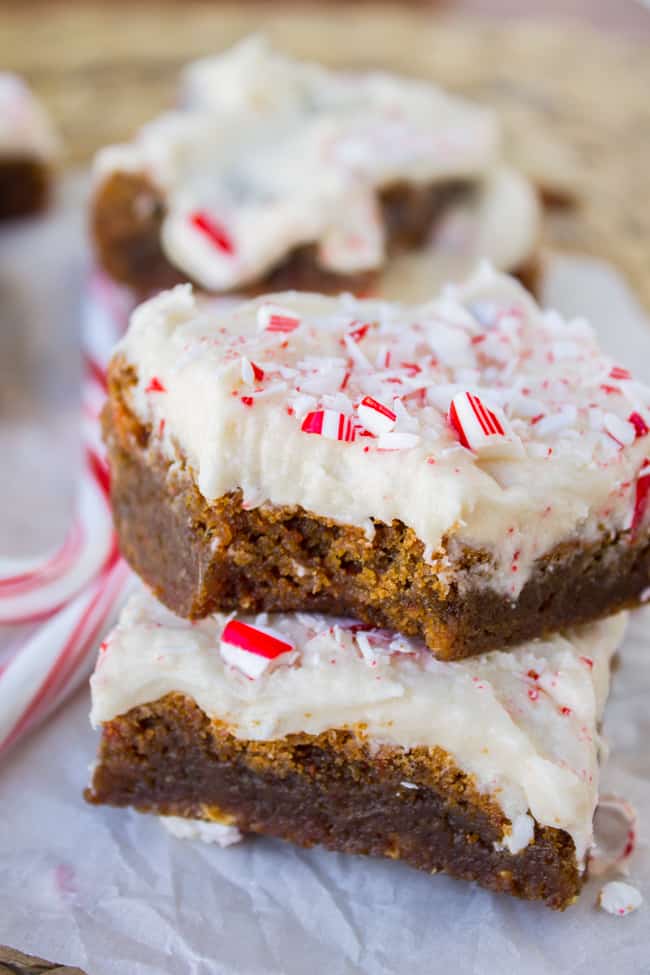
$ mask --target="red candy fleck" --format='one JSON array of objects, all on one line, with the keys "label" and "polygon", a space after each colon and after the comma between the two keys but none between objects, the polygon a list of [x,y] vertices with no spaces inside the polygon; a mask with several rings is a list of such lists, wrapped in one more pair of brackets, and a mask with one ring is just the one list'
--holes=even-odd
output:
[{"label": "red candy fleck", "polygon": [[234,245],[225,228],[204,211],[195,211],[190,216],[190,221],[191,225],[203,233],[222,252],[229,255],[233,255],[235,251]]},{"label": "red candy fleck", "polygon": [[539,674],[534,669],[530,669],[532,670],[529,670],[527,676],[534,680],[538,680],[539,678]]},{"label": "red candy fleck", "polygon": [[637,412],[633,412],[628,416],[628,421],[634,426],[637,439],[647,435],[650,431],[650,428],[642,416]]},{"label": "red candy fleck", "polygon": [[539,690],[536,688],[528,688],[528,696],[531,701],[537,701],[539,697]]},{"label": "red candy fleck", "polygon": [[590,669],[592,669],[594,665],[593,659],[589,657],[585,656],[582,656],[578,659],[583,663]]},{"label": "red candy fleck", "polygon": [[[346,334],[357,343],[358,343],[365,337],[368,332],[370,328],[370,324],[368,323],[358,325]],[[357,325],[354,322],[353,325]]]},{"label": "red candy fleck", "polygon": [[563,716],[567,716],[571,714],[572,712],[571,708],[567,707],[568,706],[564,706],[560,708],[560,712]]},{"label": "red candy fleck", "polygon": [[627,369],[618,366],[614,366],[609,373],[609,377],[616,380],[626,380],[631,378],[631,373]]},{"label": "red candy fleck", "polygon": [[422,371],[421,367],[417,363],[407,362],[402,362],[401,366],[408,371],[408,374],[411,378],[418,374]]},{"label": "red candy fleck", "polygon": [[158,378],[154,375],[145,389],[145,393],[159,392],[163,393],[167,392],[166,388]]},{"label": "red candy fleck", "polygon": [[247,407],[252,407],[254,402],[253,397],[249,396],[242,396],[241,399],[242,404]]}]

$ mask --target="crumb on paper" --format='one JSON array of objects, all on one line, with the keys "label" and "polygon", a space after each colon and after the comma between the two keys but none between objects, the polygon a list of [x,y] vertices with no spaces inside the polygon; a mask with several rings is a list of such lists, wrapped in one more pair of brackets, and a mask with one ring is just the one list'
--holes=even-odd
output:
[{"label": "crumb on paper", "polygon": [[639,908],[643,902],[643,898],[639,890],[632,885],[619,881],[613,881],[604,885],[599,894],[599,906],[605,911],[616,916],[624,916],[631,913]]},{"label": "crumb on paper", "polygon": [[214,843],[223,848],[230,846],[243,840],[242,834],[236,826],[224,823],[171,816],[159,816],[160,821],[167,831],[176,837],[181,839],[200,840],[206,843]]}]

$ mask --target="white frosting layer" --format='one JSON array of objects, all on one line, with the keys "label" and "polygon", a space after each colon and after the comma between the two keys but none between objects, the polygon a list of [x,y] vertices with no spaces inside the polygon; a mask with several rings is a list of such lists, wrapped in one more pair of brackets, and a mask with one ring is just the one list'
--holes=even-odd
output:
[{"label": "white frosting layer", "polygon": [[396,78],[377,72],[360,76],[337,73],[275,53],[259,38],[250,38],[223,55],[192,65],[186,73],[186,108],[166,114],[142,129],[134,143],[105,149],[96,160],[99,179],[117,170],[144,170],[164,194],[168,212],[162,228],[162,244],[169,261],[203,287],[216,292],[235,288],[258,278],[301,245],[316,243],[318,262],[326,269],[347,274],[380,267],[385,257],[384,232],[378,209],[377,192],[396,183],[425,184],[461,179],[490,184],[490,192],[480,195],[472,217],[479,254],[508,269],[524,261],[536,246],[539,230],[539,209],[529,186],[525,193],[500,171],[501,157],[498,126],[492,114],[423,82]]},{"label": "white frosting layer", "polygon": [[[263,298],[239,306],[197,305],[187,285],[161,295],[137,309],[118,349],[136,368],[139,380],[133,391],[133,409],[154,431],[152,442],[173,460],[181,455],[194,471],[199,489],[208,501],[241,487],[245,505],[298,505],[320,516],[369,529],[371,518],[389,524],[396,518],[414,530],[433,559],[447,536],[453,560],[455,542],[487,551],[492,557],[483,582],[516,597],[537,559],[565,540],[595,540],[630,527],[635,518],[647,524],[649,512],[638,505],[639,477],[650,443],[627,419],[633,413],[650,427],[650,390],[630,378],[601,353],[591,328],[582,320],[564,321],[553,312],[543,313],[515,282],[484,267],[468,285],[446,289],[441,297],[422,306],[406,307],[384,302],[290,294],[274,296],[271,302],[298,315],[302,324],[289,334],[261,330],[257,319],[270,300]],[[504,412],[523,447],[520,457],[489,461],[464,448],[446,417],[453,396],[468,389]],[[323,408],[341,413],[357,428],[354,443],[302,432],[305,415]],[[367,435],[356,408],[366,394],[398,413],[394,432],[378,438]],[[263,379],[255,379],[250,362],[264,371]]]},{"label": "white frosting layer", "polygon": [[[194,624],[173,616],[146,593],[134,595],[102,649],[92,681],[92,722],[95,726],[174,691],[190,696],[207,715],[224,723],[240,739],[275,740],[300,731],[314,736],[327,730],[363,727],[370,743],[403,747],[439,747],[450,753],[461,769],[475,776],[479,790],[492,794],[514,826],[503,842],[515,852],[533,837],[529,813],[541,824],[562,828],[573,837],[580,860],[590,844],[598,784],[598,723],[608,691],[610,657],[623,638],[625,614],[572,631],[523,645],[507,653],[496,652],[455,663],[438,662],[422,645],[386,631],[354,627],[350,622],[304,614],[271,617],[272,627],[296,646],[300,656],[294,666],[282,666],[253,681],[225,664],[218,649],[226,617],[218,615]],[[242,619],[265,626],[268,616]]]},{"label": "white frosting layer", "polygon": [[0,72],[0,157],[17,156],[32,156],[48,161],[57,155],[59,150],[59,142],[51,122],[43,107],[20,78],[12,74]]}]

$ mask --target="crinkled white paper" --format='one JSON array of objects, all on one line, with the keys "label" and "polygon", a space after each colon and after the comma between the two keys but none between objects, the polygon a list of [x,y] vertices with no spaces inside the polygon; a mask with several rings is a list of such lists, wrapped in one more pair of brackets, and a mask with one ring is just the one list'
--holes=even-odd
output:
[{"label": "crinkled white paper", "polygon": [[[293,848],[278,841],[256,838],[227,849],[173,838],[153,818],[126,811],[87,806],[81,798],[98,742],[88,723],[89,697],[83,690],[43,728],[16,749],[0,769],[0,943],[83,968],[91,975],[327,975],[456,972],[466,975],[609,975],[613,971],[632,975],[650,972],[650,853],[647,845],[650,811],[650,605],[635,614],[614,680],[605,726],[612,752],[604,774],[603,791],[621,794],[633,802],[640,813],[640,843],[631,862],[629,880],[641,889],[647,903],[625,919],[608,916],[595,905],[603,877],[588,884],[578,905],[559,914],[440,876],[430,877],[396,863]],[[12,261],[12,294],[46,319],[14,321],[30,334],[18,341],[4,315],[2,349],[27,348],[37,338],[41,357],[46,349],[52,369],[66,369],[61,357],[74,351],[78,326],[70,312],[70,289],[79,256],[78,222],[60,219],[57,247],[36,247],[45,226],[52,237],[53,219],[16,231],[24,255],[31,235],[44,270]],[[565,312],[591,316],[615,357],[650,381],[650,328],[618,276],[597,262],[561,259],[552,265],[546,299]],[[49,444],[42,467],[35,452],[23,466],[24,492],[14,476],[8,489],[4,469],[14,461],[4,451],[0,493],[2,548],[8,540],[19,548],[6,554],[28,554],[60,537],[75,474],[69,453]],[[52,383],[52,411],[0,414],[0,443],[13,452],[46,442],[37,423],[58,422],[73,437],[75,392]],[[8,252],[9,231],[0,235],[0,255]],[[8,288],[6,263],[0,269],[0,289]],[[9,524],[24,526],[18,535]]]}]

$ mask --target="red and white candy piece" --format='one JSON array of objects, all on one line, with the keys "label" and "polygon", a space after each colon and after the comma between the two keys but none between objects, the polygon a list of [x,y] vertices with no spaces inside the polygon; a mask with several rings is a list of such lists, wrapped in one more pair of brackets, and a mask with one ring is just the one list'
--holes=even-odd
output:
[{"label": "red and white candy piece", "polygon": [[208,213],[205,211],[195,211],[190,214],[189,219],[191,226],[202,234],[218,250],[227,255],[233,255],[235,251],[234,243],[224,226]]},{"label": "red and white candy piece", "polygon": [[304,433],[320,435],[325,438],[345,442],[353,442],[355,438],[355,429],[353,421],[350,417],[338,411],[325,409],[309,412],[305,417],[300,428]]},{"label": "red and white candy piece", "polygon": [[630,372],[626,368],[619,366],[613,366],[608,374],[609,378],[617,380],[628,380],[632,378]]},{"label": "red and white candy piece", "polygon": [[391,432],[395,427],[397,419],[397,414],[392,410],[377,400],[370,396],[365,396],[357,408],[358,415],[365,429],[376,436]]},{"label": "red and white candy piece", "polygon": [[449,421],[457,433],[462,445],[485,458],[514,458],[523,456],[523,447],[520,440],[511,430],[503,411],[495,406],[489,406],[477,396],[469,392],[462,392],[454,396],[449,408]]},{"label": "red and white candy piece", "polygon": [[242,381],[248,385],[254,385],[255,382],[261,382],[264,378],[264,370],[249,359],[242,357],[241,364],[241,371]]},{"label": "red and white candy piece", "polygon": [[650,427],[644,416],[635,410],[628,416],[628,422],[632,424],[635,430],[636,439],[638,439],[649,434],[650,432]]},{"label": "red and white candy piece", "polygon": [[220,642],[220,653],[225,662],[253,680],[281,665],[289,665],[297,659],[298,654],[293,644],[283,635],[271,628],[251,625],[238,620],[231,620],[225,625]]},{"label": "red and white candy piece", "polygon": [[274,305],[263,305],[258,309],[257,316],[258,328],[271,332],[286,333],[290,333],[299,327],[301,321],[300,317],[293,312]]}]

